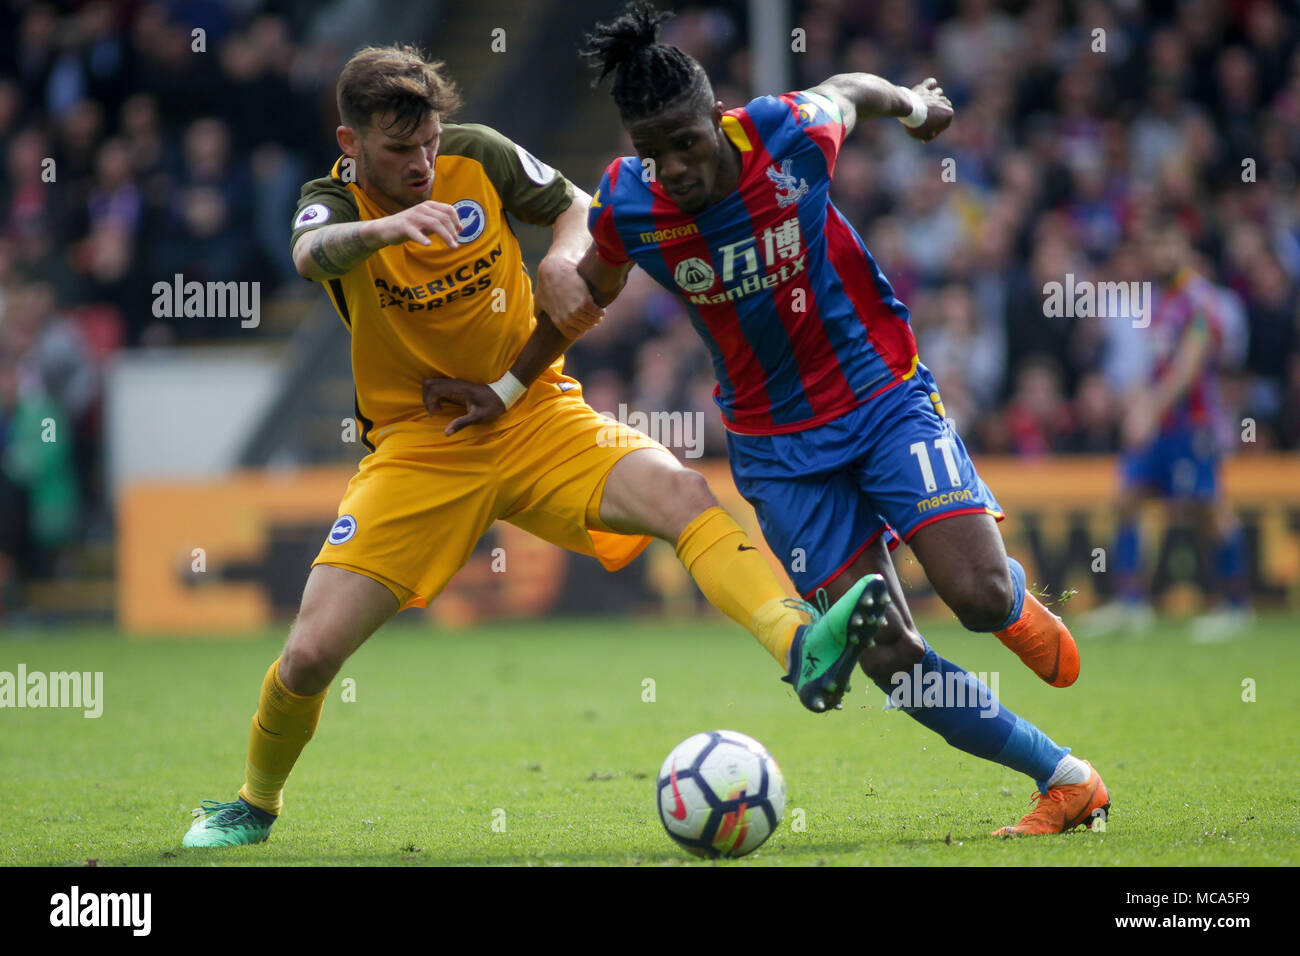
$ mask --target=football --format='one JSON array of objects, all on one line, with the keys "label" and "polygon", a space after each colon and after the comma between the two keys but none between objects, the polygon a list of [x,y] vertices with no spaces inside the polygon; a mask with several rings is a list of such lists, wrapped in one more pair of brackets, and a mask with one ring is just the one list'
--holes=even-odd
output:
[{"label": "football", "polygon": [[720,730],[695,734],[676,746],[664,761],[657,778],[656,797],[661,821],[670,837],[689,852],[700,857],[742,857],[759,847],[777,829],[784,812],[786,797],[784,778],[776,762],[759,741],[735,731]]}]

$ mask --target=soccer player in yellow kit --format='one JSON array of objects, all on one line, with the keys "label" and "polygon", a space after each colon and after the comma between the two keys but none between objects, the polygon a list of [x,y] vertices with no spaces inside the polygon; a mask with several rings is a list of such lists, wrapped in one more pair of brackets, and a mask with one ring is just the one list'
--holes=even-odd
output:
[{"label": "soccer player in yellow kit", "polygon": [[[370,453],[360,464],[307,580],[299,612],[281,655],[267,670],[252,723],[244,784],[234,802],[203,801],[204,812],[184,837],[186,847],[261,843],[282,809],[284,781],[316,728],[330,682],[348,657],[397,610],[428,605],[463,565],[493,520],[505,520],[568,549],[596,556],[611,571],[628,564],[655,535],[676,545],[677,554],[709,601],[754,635],[784,669],[806,707],[820,712],[838,704],[859,652],[884,621],[885,585],[879,575],[867,576],[823,614],[788,597],[747,535],[716,502],[705,481],[650,438],[597,414],[582,400],[580,383],[564,374],[562,354],[569,341],[556,327],[590,329],[602,316],[576,266],[590,244],[585,221],[590,197],[501,134],[482,125],[442,123],[459,101],[440,69],[409,46],[361,49],[345,66],[338,84],[340,158],[329,175],[303,186],[290,245],[299,274],[322,283],[351,335],[357,418]],[[489,425],[463,430],[467,417],[445,408],[456,396],[438,392],[434,379],[488,384],[506,410]],[[506,211],[525,222],[553,227],[553,240],[532,290]]]}]

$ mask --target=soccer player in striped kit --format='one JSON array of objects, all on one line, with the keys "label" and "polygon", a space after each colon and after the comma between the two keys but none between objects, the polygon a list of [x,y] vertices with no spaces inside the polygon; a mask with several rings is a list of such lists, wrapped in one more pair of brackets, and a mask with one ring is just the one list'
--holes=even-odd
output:
[{"label": "soccer player in striped kit", "polygon": [[1094,635],[1116,630],[1141,634],[1154,619],[1140,572],[1139,512],[1145,501],[1156,498],[1189,514],[1196,527],[1205,530],[1212,544],[1215,577],[1222,605],[1193,624],[1193,640],[1212,641],[1235,637],[1250,624],[1244,532],[1223,492],[1219,476],[1220,449],[1216,431],[1221,412],[1217,381],[1218,365],[1225,332],[1219,289],[1190,265],[1193,253],[1177,220],[1159,214],[1144,229],[1143,249],[1157,287],[1148,333],[1151,366],[1147,382],[1128,397],[1122,431],[1124,446],[1119,465],[1121,486],[1113,568],[1119,583],[1119,599],[1089,615],[1088,626]]},{"label": "soccer player in striped kit", "polygon": [[[906,713],[959,749],[1026,773],[1038,784],[1035,809],[995,836],[1059,833],[1106,816],[1111,798],[1095,769],[997,702],[978,678],[935,654],[913,624],[887,548],[908,541],[939,595],[969,630],[992,632],[1046,682],[1063,688],[1077,680],[1078,648],[1062,622],[1026,590],[1024,569],[1006,554],[995,524],[1002,509],[977,474],[944,410],[937,387],[916,352],[907,312],[857,234],[828,199],[837,151],[860,117],[897,116],[914,137],[928,142],[951,122],[952,107],[933,78],[910,91],[866,73],[837,75],[811,90],[757,98],[742,108],[723,111],[700,64],[679,50],[656,41],[661,15],[645,0],[633,0],[622,14],[589,35],[585,53],[612,83],[612,94],[638,154],[610,164],[592,200],[587,221],[595,243],[578,265],[598,305],[615,299],[634,263],[680,299],[712,356],[733,475],[739,489],[755,508],[769,546],[785,561],[801,594],[835,599],[866,573],[884,576],[890,598],[886,621],[859,659],[864,672]],[[466,424],[490,422],[502,409],[485,387],[452,381],[441,386],[468,406]],[[805,660],[796,641],[787,680],[799,690]],[[557,323],[567,336],[586,330]]]},{"label": "soccer player in striped kit", "polygon": [[[699,64],[676,48],[656,42],[661,14],[639,0],[591,35],[585,52],[604,76],[613,74],[612,94],[638,155],[614,161],[603,176],[588,216],[596,248],[580,266],[602,304],[616,294],[633,262],[680,299],[713,359],[733,476],[758,515],[767,541],[785,562],[802,553],[807,562],[788,566],[797,588],[808,597],[823,589],[834,599],[866,572],[885,575],[892,600],[888,622],[861,657],[861,667],[904,711],[960,749],[1026,773],[1038,784],[1037,806],[1018,823],[996,831],[1003,836],[1062,832],[1106,814],[1111,800],[1096,770],[1003,706],[994,714],[969,702],[992,697],[973,675],[938,656],[915,629],[886,546],[908,541],[938,594],[969,630],[993,632],[1046,682],[1063,687],[1074,683],[1079,669],[1076,645],[1062,622],[1026,590],[1023,567],[1007,557],[995,523],[1002,509],[977,474],[944,409],[937,386],[917,354],[907,311],[857,234],[828,198],[838,150],[859,118],[895,115],[914,137],[927,142],[949,125],[953,110],[934,78],[909,90],[867,74],[840,74],[809,90],[758,98],[738,109],[724,110]],[[919,675],[923,684],[946,687],[940,701],[898,691]],[[971,691],[958,702],[957,684]]]}]

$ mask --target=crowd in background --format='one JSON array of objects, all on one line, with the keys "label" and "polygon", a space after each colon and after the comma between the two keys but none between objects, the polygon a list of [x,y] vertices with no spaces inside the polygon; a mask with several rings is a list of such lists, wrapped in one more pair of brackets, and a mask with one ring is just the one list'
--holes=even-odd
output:
[{"label": "crowd in background", "polygon": [[[1296,7],[1268,0],[1150,4],[1035,0],[1029,3],[815,0],[802,4],[793,24],[803,29],[806,51],[794,55],[794,86],[809,87],[838,72],[868,71],[911,86],[934,75],[954,104],[955,123],[930,145],[914,141],[892,120],[861,121],[838,155],[832,199],[857,230],[910,313],[921,359],[936,375],[948,413],[973,452],[1021,454],[1115,452],[1126,395],[1149,378],[1146,335],[1129,318],[1048,317],[1043,286],[1052,281],[1146,281],[1139,225],[1152,210],[1173,211],[1197,251],[1193,266],[1221,287],[1223,344],[1216,358],[1224,403],[1219,430],[1229,453],[1300,447],[1300,338],[1296,295],[1300,274],[1300,51]],[[596,408],[683,408],[705,411],[713,455],[726,450],[711,399],[713,376],[682,310],[641,275],[611,310],[611,319],[573,349],[571,361]],[[666,26],[665,37],[706,64],[719,98],[729,106],[745,103],[750,60],[738,11],[714,6],[685,12]],[[1241,420],[1254,419],[1254,443],[1242,444]]]},{"label": "crowd in background", "polygon": [[303,294],[286,252],[287,224],[307,173],[334,159],[324,128],[337,50],[304,46],[286,16],[258,13],[255,4],[96,2],[75,5],[17,4],[0,45],[0,288],[0,593],[12,562],[39,576],[90,520],[107,520],[102,493],[102,384],[105,361],[119,349],[159,348],[249,336],[237,320],[157,317],[153,309],[153,284],[179,273],[188,281],[260,281],[270,296],[277,290]]},{"label": "crowd in background", "polygon": [[[1197,250],[1196,267],[1221,287],[1225,336],[1220,355],[1225,439],[1244,416],[1256,420],[1255,443],[1237,449],[1300,448],[1300,352],[1296,294],[1300,273],[1300,14],[1281,0],[1055,2],[805,0],[795,4],[794,86],[809,87],[837,72],[866,71],[909,85],[935,75],[955,105],[956,122],[931,145],[915,143],[892,119],[862,121],[839,153],[833,197],[909,308],[921,356],[940,384],[948,413],[973,451],[1022,455],[1115,451],[1124,396],[1145,375],[1142,334],[1126,319],[1050,318],[1042,307],[1045,282],[1143,280],[1143,251],[1133,228],[1146,210],[1173,209]],[[19,547],[47,557],[75,535],[100,494],[102,367],[116,349],[172,347],[253,334],[236,322],[155,317],[151,285],[181,272],[187,280],[259,280],[266,296],[305,294],[286,252],[287,222],[302,183],[333,162],[333,85],[347,43],[313,36],[310,4],[178,3],[17,4],[0,48],[0,496],[0,564]],[[702,411],[708,455],[725,453],[708,356],[677,302],[636,272],[606,322],[571,350],[570,364],[597,410]],[[683,7],[663,36],[703,61],[727,106],[746,102],[749,71],[744,2]],[[73,441],[43,442],[35,424],[54,417],[72,432]],[[612,153],[569,175],[590,191]],[[617,129],[598,138],[616,150]]]}]

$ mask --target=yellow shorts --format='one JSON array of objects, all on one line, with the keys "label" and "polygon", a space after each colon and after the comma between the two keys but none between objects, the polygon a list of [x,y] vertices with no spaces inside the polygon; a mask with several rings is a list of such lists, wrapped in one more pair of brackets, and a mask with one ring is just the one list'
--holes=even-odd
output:
[{"label": "yellow shorts", "polygon": [[396,595],[401,609],[427,606],[468,561],[476,545],[495,520],[502,519],[554,544],[598,558],[609,571],[629,564],[649,543],[648,536],[615,534],[599,518],[601,495],[609,472],[624,455],[642,448],[667,449],[643,434],[594,412],[575,388],[540,402],[515,424],[489,434],[473,425],[449,439],[441,433],[450,417],[397,423],[384,429],[376,450],[363,459],[339,506],[338,518],[312,565],[327,564],[364,574],[386,585]]}]

